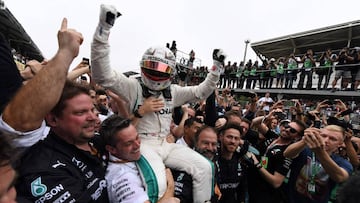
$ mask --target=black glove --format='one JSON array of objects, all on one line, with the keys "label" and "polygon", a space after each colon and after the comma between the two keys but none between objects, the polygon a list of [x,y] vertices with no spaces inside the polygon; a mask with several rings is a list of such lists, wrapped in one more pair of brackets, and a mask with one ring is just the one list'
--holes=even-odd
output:
[{"label": "black glove", "polygon": [[220,49],[214,49],[213,54],[213,60],[220,62],[222,66],[224,66],[224,62],[226,57],[225,53]]},{"label": "black glove", "polygon": [[220,74],[224,72],[224,63],[226,56],[224,52],[220,49],[214,49],[212,56],[213,60],[213,65],[209,72],[219,76]]}]

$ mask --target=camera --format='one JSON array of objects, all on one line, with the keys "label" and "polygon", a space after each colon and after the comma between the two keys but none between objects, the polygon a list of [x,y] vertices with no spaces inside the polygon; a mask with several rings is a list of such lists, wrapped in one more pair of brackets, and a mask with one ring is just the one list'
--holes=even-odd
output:
[{"label": "camera", "polygon": [[276,112],[274,113],[275,117],[277,117],[281,122],[281,120],[285,120],[287,116],[285,113],[281,112]]},{"label": "camera", "polygon": [[89,58],[83,57],[82,62],[83,63],[89,65],[90,63],[90,62]]}]

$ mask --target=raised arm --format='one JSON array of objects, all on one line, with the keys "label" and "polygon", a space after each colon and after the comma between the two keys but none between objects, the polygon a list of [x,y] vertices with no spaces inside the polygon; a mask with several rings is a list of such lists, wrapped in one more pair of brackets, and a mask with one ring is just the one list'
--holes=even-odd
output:
[{"label": "raised arm", "polygon": [[310,149],[314,152],[316,157],[319,161],[326,172],[330,177],[332,180],[338,183],[344,182],[349,177],[349,173],[345,169],[341,167],[330,157],[329,152],[325,151],[325,142],[323,138],[321,137],[319,129],[311,128],[310,128],[305,131],[303,140]]},{"label": "raised arm", "polygon": [[90,69],[89,64],[87,64],[82,61],[82,62],[75,67],[72,71],[68,73],[67,78],[67,79],[72,80],[74,80],[80,76],[84,74],[90,73]]},{"label": "raised arm", "polygon": [[73,29],[68,29],[67,24],[67,20],[65,17],[62,22],[61,28],[58,32],[58,42],[59,48],[55,56],[45,64],[43,69],[32,79],[24,86],[23,86],[5,108],[2,116],[4,121],[15,130],[24,132],[39,128],[45,116],[56,104],[60,97],[65,82],[69,67],[73,60],[79,54],[79,48],[83,41],[82,34]]}]

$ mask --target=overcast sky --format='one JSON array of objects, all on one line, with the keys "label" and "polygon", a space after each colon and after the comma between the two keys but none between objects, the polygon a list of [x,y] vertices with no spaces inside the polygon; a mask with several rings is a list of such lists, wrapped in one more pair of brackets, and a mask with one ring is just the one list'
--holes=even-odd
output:
[{"label": "overcast sky", "polygon": [[[201,59],[202,65],[211,66],[211,53],[214,48],[222,48],[228,55],[227,60],[239,62],[243,60],[245,47],[244,41],[249,38],[251,42],[256,42],[295,33],[360,19],[360,0],[341,1],[325,0],[253,0],[249,1],[241,0],[117,0],[110,1],[88,0],[4,0],[6,5],[21,24],[42,52],[45,58],[51,58],[57,50],[57,42],[56,35],[63,17],[68,17],[68,26],[77,30],[83,34],[84,40],[79,56],[74,61],[73,68],[84,57],[90,57],[90,47],[93,33],[98,22],[99,8],[101,3],[115,5],[122,15],[115,23],[110,37],[112,67],[122,72],[131,70],[139,71],[139,61],[142,55],[147,48],[154,45],[164,45],[173,40],[177,40],[177,48],[187,53],[193,48],[197,57]],[[249,45],[247,57],[255,60],[256,56]]]}]

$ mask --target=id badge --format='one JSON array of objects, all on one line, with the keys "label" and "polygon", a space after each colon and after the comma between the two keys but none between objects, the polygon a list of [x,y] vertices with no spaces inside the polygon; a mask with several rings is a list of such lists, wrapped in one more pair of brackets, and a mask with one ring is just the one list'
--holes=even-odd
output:
[{"label": "id badge", "polygon": [[312,194],[316,192],[316,190],[315,183],[311,181],[312,182],[309,182],[307,186],[308,192]]}]

